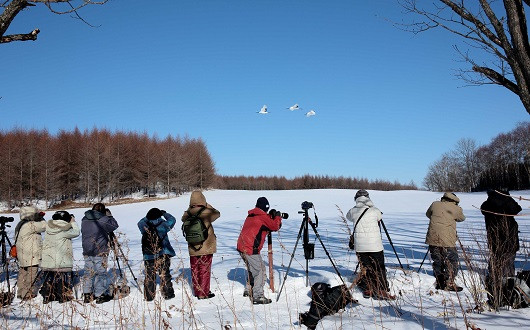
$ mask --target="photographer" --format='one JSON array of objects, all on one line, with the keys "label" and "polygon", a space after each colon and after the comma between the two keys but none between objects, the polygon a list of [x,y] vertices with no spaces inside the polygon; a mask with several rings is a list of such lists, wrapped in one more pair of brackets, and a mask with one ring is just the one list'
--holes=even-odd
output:
[{"label": "photographer", "polygon": [[264,197],[259,197],[255,208],[248,211],[248,215],[243,225],[237,244],[237,249],[246,265],[248,273],[247,283],[243,296],[249,296],[254,304],[267,304],[271,303],[271,299],[264,297],[264,286],[266,278],[265,268],[260,253],[267,235],[269,231],[276,231],[280,229],[282,222],[282,218],[279,212],[273,209],[267,214],[269,207],[269,201]]},{"label": "photographer", "polygon": [[36,297],[38,288],[35,287],[34,283],[37,275],[39,264],[41,260],[42,242],[42,238],[41,233],[46,229],[46,223],[43,217],[45,213],[32,206],[21,207],[19,214],[21,220],[17,225],[15,229],[15,242],[17,249],[17,257],[19,266],[19,270],[17,284],[18,286],[17,297],[23,300],[28,300]]},{"label": "photographer", "polygon": [[183,223],[190,218],[195,216],[199,218],[207,229],[207,239],[198,245],[188,243],[188,250],[190,258],[190,263],[194,295],[199,299],[209,299],[216,296],[210,290],[211,267],[214,252],[216,254],[216,237],[212,223],[220,217],[220,212],[209,204],[207,202],[205,197],[201,191],[193,191],[190,197],[189,207],[184,213],[181,219]]},{"label": "photographer", "polygon": [[96,203],[91,210],[85,212],[85,216],[83,217],[81,227],[83,254],[85,263],[84,270],[84,281],[83,285],[84,299],[84,303],[89,303],[95,299],[97,304],[103,303],[112,300],[113,296],[108,292],[107,273],[108,256],[110,249],[109,242],[111,234],[114,239],[113,232],[119,227],[117,222],[112,215],[109,209],[106,209],[104,204],[100,203]]},{"label": "photographer", "polygon": [[142,235],[142,250],[146,276],[144,282],[144,297],[147,301],[151,301],[155,298],[156,282],[156,274],[158,273],[160,277],[160,286],[164,299],[171,299],[175,297],[173,286],[171,280],[170,266],[171,262],[170,258],[175,256],[176,254],[169,240],[168,234],[175,224],[177,220],[172,215],[163,210],[157,208],[153,208],[148,211],[145,217],[138,222],[138,227]]},{"label": "photographer", "polygon": [[515,276],[515,259],[517,251],[520,249],[518,231],[518,225],[514,218],[522,209],[520,205],[510,196],[508,190],[487,190],[488,199],[481,206],[481,211],[484,216],[487,234],[488,245],[490,252],[490,258],[488,262],[488,276],[486,282],[489,299],[488,302],[496,308],[500,307],[503,303],[503,298],[501,295],[503,278]]},{"label": "photographer", "polygon": [[379,224],[382,219],[382,214],[380,210],[374,206],[373,202],[369,199],[369,194],[365,189],[358,190],[354,198],[356,205],[348,211],[346,218],[355,224],[355,228],[354,239],[358,260],[361,266],[361,271],[360,280],[356,283],[363,291],[363,296],[366,298],[372,297],[377,299],[390,300],[394,300],[396,297],[388,293],[389,289],[389,285],[387,280],[382,241]]},{"label": "photographer", "polygon": [[446,191],[440,201],[433,202],[425,214],[430,220],[425,243],[429,245],[429,249],[433,263],[433,270],[436,280],[436,284],[435,288],[448,291],[461,291],[462,287],[456,285],[454,281],[458,271],[458,253],[455,246],[457,239],[456,226],[456,222],[461,222],[465,220],[462,208],[457,205],[461,200],[453,193]]},{"label": "photographer", "polygon": [[78,225],[75,221],[75,217],[66,211],[57,211],[47,223],[43,245],[41,268],[44,274],[44,281],[40,292],[43,297],[43,303],[54,301],[64,302],[73,300],[73,282],[72,278],[73,260],[72,239],[80,235],[80,229]]}]

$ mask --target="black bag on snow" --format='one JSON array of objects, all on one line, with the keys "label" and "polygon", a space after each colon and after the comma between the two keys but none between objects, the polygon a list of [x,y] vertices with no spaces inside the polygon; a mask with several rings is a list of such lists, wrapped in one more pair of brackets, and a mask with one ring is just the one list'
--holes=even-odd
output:
[{"label": "black bag on snow", "polygon": [[182,228],[183,234],[187,242],[191,245],[197,245],[203,243],[208,237],[208,229],[205,225],[203,221],[200,217],[200,214],[204,211],[205,207],[204,206],[195,214],[191,214],[190,210],[186,211],[189,217],[183,222]]},{"label": "black bag on snow", "polygon": [[164,237],[160,237],[157,228],[161,224],[160,222],[157,226],[148,221],[147,220],[145,228],[144,226],[145,231],[142,237],[141,243],[142,245],[142,253],[145,255],[157,255],[163,248],[163,241]]},{"label": "black bag on snow", "polygon": [[310,329],[315,329],[320,319],[327,315],[331,315],[346,307],[350,303],[357,301],[353,298],[347,287],[344,285],[340,285],[333,287],[326,283],[318,282],[313,284],[311,288],[312,299],[309,311],[299,315],[299,319],[300,323],[306,326]]}]

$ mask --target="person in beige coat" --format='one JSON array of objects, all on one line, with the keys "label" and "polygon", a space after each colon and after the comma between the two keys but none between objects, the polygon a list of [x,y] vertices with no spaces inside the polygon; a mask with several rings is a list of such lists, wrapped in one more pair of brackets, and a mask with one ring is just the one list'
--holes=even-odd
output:
[{"label": "person in beige coat", "polygon": [[425,214],[430,220],[425,243],[429,245],[429,249],[433,263],[433,270],[436,280],[436,289],[452,291],[461,291],[462,288],[453,283],[458,271],[458,253],[456,247],[457,236],[456,227],[456,222],[460,222],[465,220],[462,208],[457,205],[461,201],[454,193],[446,192],[443,196],[440,201],[433,202]]},{"label": "person in beige coat", "polygon": [[220,212],[207,203],[204,195],[199,191],[193,191],[191,195],[189,207],[182,217],[183,223],[190,215],[195,215],[202,209],[199,216],[203,221],[208,230],[208,237],[204,242],[198,245],[194,245],[188,244],[188,249],[190,257],[190,262],[192,279],[192,283],[194,294],[198,299],[209,299],[216,295],[210,291],[210,285],[211,267],[213,255],[216,251],[216,237],[212,224],[216,219],[220,217]]},{"label": "person in beige coat", "polygon": [[80,229],[75,220],[75,217],[66,211],[57,211],[47,223],[43,245],[41,266],[44,276],[43,284],[40,292],[43,297],[43,303],[47,303],[51,301],[58,301],[62,303],[73,299],[73,282],[72,278],[73,258],[72,239],[80,235]]},{"label": "person in beige coat", "polygon": [[42,238],[41,233],[46,229],[46,223],[43,217],[45,213],[32,206],[21,207],[19,214],[21,220],[17,225],[15,229],[15,242],[17,249],[17,256],[19,268],[17,284],[18,286],[17,297],[23,300],[28,300],[36,297],[38,289],[35,285],[35,281],[41,259],[42,243]]}]

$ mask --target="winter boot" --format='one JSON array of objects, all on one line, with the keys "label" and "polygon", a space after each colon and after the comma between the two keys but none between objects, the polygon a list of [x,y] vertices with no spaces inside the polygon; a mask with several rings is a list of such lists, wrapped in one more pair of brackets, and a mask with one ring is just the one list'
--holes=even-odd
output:
[{"label": "winter boot", "polygon": [[449,282],[444,289],[444,290],[449,291],[459,292],[463,290],[463,288],[457,285],[453,282]]},{"label": "winter boot", "polygon": [[258,297],[253,299],[253,304],[269,304],[273,301],[271,299],[264,297]]},{"label": "winter boot", "polygon": [[91,293],[84,293],[84,298],[83,302],[86,303],[90,303],[95,299],[93,294]]},{"label": "winter boot", "polygon": [[444,276],[443,275],[440,275],[436,276],[436,282],[435,289],[438,290],[445,290],[446,286],[446,280]]},{"label": "winter boot", "polygon": [[372,297],[372,291],[370,290],[364,290],[363,293],[363,298],[368,299]]},{"label": "winter boot", "polygon": [[96,304],[101,304],[112,300],[113,298],[113,296],[108,294],[103,294],[96,299]]}]

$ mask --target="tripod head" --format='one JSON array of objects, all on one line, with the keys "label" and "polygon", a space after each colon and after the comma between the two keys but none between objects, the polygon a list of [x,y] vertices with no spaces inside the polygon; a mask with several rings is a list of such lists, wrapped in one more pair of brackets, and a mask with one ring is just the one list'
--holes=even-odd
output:
[{"label": "tripod head", "polygon": [[10,217],[0,216],[0,233],[4,233],[7,226],[8,227],[12,227],[6,224],[6,223],[15,221],[13,217]]}]

